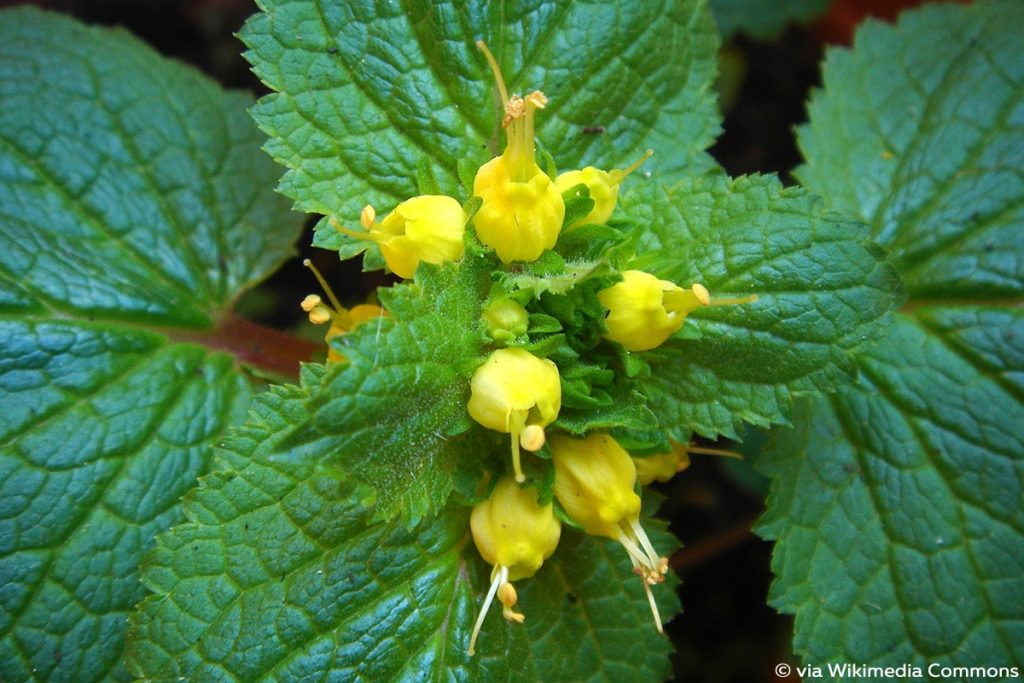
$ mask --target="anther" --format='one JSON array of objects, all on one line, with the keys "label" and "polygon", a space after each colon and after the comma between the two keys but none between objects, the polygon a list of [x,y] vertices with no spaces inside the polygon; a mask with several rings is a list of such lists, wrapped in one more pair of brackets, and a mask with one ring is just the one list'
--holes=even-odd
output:
[{"label": "anther", "polygon": [[314,294],[310,294],[305,297],[300,304],[301,309],[308,313],[312,311],[323,302],[320,296]]},{"label": "anther", "polygon": [[503,605],[503,617],[508,621],[516,623],[522,623],[526,620],[524,615],[513,610],[513,608],[518,601],[517,593],[514,587],[511,583],[504,583],[499,587],[497,595],[499,600]]},{"label": "anther", "polygon": [[323,324],[329,322],[332,318],[331,311],[322,305],[317,306],[309,312],[309,320],[314,324]]},{"label": "anther", "polygon": [[[344,308],[334,294],[333,291],[319,271],[309,258],[303,259],[303,265],[311,270],[317,280],[327,295],[330,302],[336,311],[342,311]],[[303,310],[306,310],[303,305]],[[304,305],[306,300],[303,301]]]},{"label": "anther", "polygon": [[520,444],[523,449],[533,452],[539,451],[544,445],[546,439],[544,430],[542,426],[534,424],[526,426],[523,430],[520,436]]},{"label": "anther", "polygon": [[360,223],[364,229],[369,230],[373,224],[376,218],[376,213],[374,207],[368,204],[369,205],[364,206],[360,215]]},{"label": "anther", "polygon": [[707,306],[711,304],[710,294],[706,287],[699,283],[695,283],[691,286],[691,290],[701,305]]}]

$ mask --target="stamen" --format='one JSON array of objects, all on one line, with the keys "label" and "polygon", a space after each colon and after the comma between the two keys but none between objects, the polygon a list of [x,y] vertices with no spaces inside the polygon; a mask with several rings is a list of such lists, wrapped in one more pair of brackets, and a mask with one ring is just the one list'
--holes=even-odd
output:
[{"label": "stamen", "polygon": [[665,571],[661,571],[663,558],[661,558],[654,548],[644,530],[640,524],[638,519],[630,519],[629,522],[633,532],[646,552],[651,564],[652,569],[660,574],[664,574],[667,570],[667,563],[664,565]]},{"label": "stamen", "polygon": [[539,425],[527,425],[521,434],[519,441],[523,449],[533,452],[539,451],[544,446],[546,439],[545,433],[543,427]]},{"label": "stamen", "polygon": [[505,115],[502,121],[502,127],[507,129],[513,122],[525,117],[526,107],[523,99],[517,95],[513,95],[509,100],[504,103],[504,107]]},{"label": "stamen", "polygon": [[496,60],[484,41],[480,40],[475,44],[483,53],[493,73],[500,96],[503,103],[507,103],[510,98],[498,64]]},{"label": "stamen", "polygon": [[521,134],[523,155],[524,161],[527,157],[531,163],[535,161],[535,144],[534,111],[538,108],[543,108],[548,99],[539,91],[535,91],[526,98],[525,114]]},{"label": "stamen", "polygon": [[303,260],[303,265],[311,270],[328,297],[336,312],[344,311],[344,307],[340,303],[334,294],[333,291],[314,264],[308,258]]},{"label": "stamen", "polygon": [[512,453],[514,476],[516,482],[521,484],[525,482],[525,476],[522,470],[520,453],[519,442],[514,434],[512,437]]},{"label": "stamen", "polygon": [[657,630],[660,633],[664,633],[659,611],[654,598],[650,585],[647,580],[642,581],[647,598],[653,615]]},{"label": "stamen", "polygon": [[549,100],[541,91],[534,91],[525,98],[525,102],[529,105],[533,105],[527,107],[527,113],[531,108],[538,109],[544,109]]},{"label": "stamen", "polygon": [[518,623],[524,623],[525,617],[523,614],[516,612],[512,609],[518,600],[517,593],[514,587],[511,583],[506,582],[500,586],[497,594],[500,602],[503,604],[503,617],[508,621]]},{"label": "stamen", "polygon": [[507,568],[501,567],[499,571],[493,576],[490,588],[476,622],[473,630],[470,643],[467,652],[469,656],[475,655],[475,644],[485,618],[491,604],[500,585],[507,582]]},{"label": "stamen", "polygon": [[636,566],[642,567],[643,575],[647,576],[651,571],[655,570],[655,565],[649,558],[623,530],[620,525],[619,535],[617,539],[624,547]]},{"label": "stamen", "polygon": [[[363,231],[357,231],[346,228],[339,223],[334,217],[330,217],[329,220],[330,225],[343,234],[353,238],[361,240],[379,242],[385,241],[388,237],[368,228]],[[363,218],[361,214],[361,225]]]},{"label": "stamen", "polygon": [[743,456],[739,453],[729,450],[686,445],[686,450],[690,453],[721,456],[737,459],[743,459]]},{"label": "stamen", "polygon": [[752,303],[758,301],[758,296],[756,295],[750,295],[746,297],[735,298],[717,299],[708,304],[712,306],[727,305],[736,305]]}]

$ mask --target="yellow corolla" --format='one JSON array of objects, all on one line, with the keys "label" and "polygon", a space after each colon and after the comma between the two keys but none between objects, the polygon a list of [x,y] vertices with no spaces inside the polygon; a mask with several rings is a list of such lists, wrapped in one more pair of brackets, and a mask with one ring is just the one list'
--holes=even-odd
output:
[{"label": "yellow corolla", "polygon": [[507,145],[503,153],[480,167],[474,181],[473,194],[483,200],[472,221],[479,240],[487,247],[493,248],[503,263],[535,260],[546,250],[554,247],[563,223],[565,208],[561,192],[549,176],[540,169],[536,162],[534,131],[534,112],[547,104],[547,98],[538,90],[524,97],[509,95],[495,58],[481,41],[478,45],[484,53],[493,71],[505,110],[504,125],[507,135]]},{"label": "yellow corolla", "polygon": [[627,452],[608,434],[593,434],[583,439],[575,439],[563,435],[551,436],[550,443],[555,470],[554,492],[565,512],[589,534],[617,540],[626,550],[637,574],[641,576],[657,629],[662,632],[660,616],[649,585],[663,582],[668,569],[668,559],[658,555],[639,522],[641,500],[635,491],[637,476],[635,465]]},{"label": "yellow corolla", "polygon": [[686,290],[671,282],[642,271],[630,270],[622,273],[622,281],[598,293],[599,300],[609,311],[606,320],[607,332],[605,338],[619,343],[629,351],[643,351],[656,348],[681,328],[687,315],[693,310],[710,304],[710,295],[704,285],[696,284]]},{"label": "yellow corolla", "polygon": [[590,198],[594,201],[594,206],[586,216],[566,227],[570,228],[585,224],[605,224],[610,218],[616,205],[620,186],[625,177],[640,167],[644,161],[653,154],[653,150],[647,150],[641,158],[624,170],[616,169],[606,171],[590,166],[577,170],[568,171],[559,175],[556,180],[556,185],[560,192],[565,192],[577,185],[582,184],[587,186]]},{"label": "yellow corolla", "polygon": [[466,408],[472,418],[485,427],[511,435],[512,458],[516,481],[525,481],[520,462],[520,446],[530,451],[536,451],[543,447],[545,440],[544,428],[556,419],[561,406],[561,385],[557,366],[549,360],[537,358],[523,349],[497,349],[476,371],[471,380],[471,395]]},{"label": "yellow corolla", "polygon": [[420,262],[425,262],[437,265],[460,259],[464,251],[463,237],[466,223],[466,216],[459,202],[451,197],[440,195],[421,195],[402,202],[381,222],[376,223],[373,208],[368,206],[362,211],[361,220],[364,231],[351,230],[335,224],[338,230],[354,238],[376,242],[379,246],[384,259],[391,271],[403,278],[412,278]]},{"label": "yellow corolla", "polygon": [[536,491],[522,487],[507,476],[497,483],[489,498],[473,507],[470,520],[473,540],[481,556],[493,566],[490,589],[475,625],[468,650],[469,655],[474,655],[476,640],[487,612],[496,594],[503,605],[503,615],[507,620],[520,623],[526,618],[512,609],[517,601],[517,595],[511,581],[532,577],[554,551],[560,538],[561,524],[554,515],[552,504],[538,505]]}]

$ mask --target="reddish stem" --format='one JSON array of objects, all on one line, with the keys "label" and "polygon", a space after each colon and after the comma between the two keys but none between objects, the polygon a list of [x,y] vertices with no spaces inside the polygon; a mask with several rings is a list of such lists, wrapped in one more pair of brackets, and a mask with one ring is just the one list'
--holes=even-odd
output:
[{"label": "reddish stem", "polygon": [[251,366],[272,374],[297,379],[300,363],[310,361],[317,352],[325,348],[324,344],[302,339],[286,333],[245,320],[232,313],[227,313],[213,330],[203,332],[175,331],[170,335],[177,341],[197,343],[215,350],[223,351],[234,355],[241,364]]},{"label": "reddish stem", "polygon": [[702,564],[735,547],[752,538],[752,527],[760,515],[754,515],[730,527],[707,538],[702,539],[674,553],[671,559],[671,567],[677,572]]}]

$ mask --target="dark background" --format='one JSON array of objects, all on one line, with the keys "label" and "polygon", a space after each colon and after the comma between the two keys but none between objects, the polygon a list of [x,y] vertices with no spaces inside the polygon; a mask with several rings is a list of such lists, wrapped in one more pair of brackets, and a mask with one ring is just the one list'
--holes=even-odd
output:
[{"label": "dark background", "polygon": [[[774,664],[790,659],[791,618],[779,615],[765,604],[771,578],[769,566],[771,546],[753,535],[750,528],[762,511],[767,482],[752,470],[752,461],[765,435],[752,431],[745,440],[746,462],[738,464],[706,456],[694,456],[694,465],[661,489],[669,497],[661,513],[686,547],[671,559],[681,577],[684,614],[666,626],[677,650],[674,661],[677,680],[718,682],[774,681]],[[889,19],[916,0],[837,0],[827,14],[809,26],[793,26],[774,39],[751,39],[741,34],[727,41],[723,52],[721,88],[725,111],[724,132],[710,152],[731,175],[773,171],[792,184],[790,172],[800,161],[792,128],[805,120],[805,102],[811,88],[819,84],[819,64],[828,43],[848,43],[854,27],[867,13]],[[268,91],[251,73],[240,53],[244,46],[232,35],[257,8],[252,0],[38,0],[34,4],[73,15],[89,23],[122,25],[166,55],[192,64],[227,87],[246,89],[259,95]],[[317,290],[316,283],[297,258],[242,302],[242,314],[259,322],[304,333],[297,303],[306,293]],[[386,277],[362,274],[354,262],[342,264],[330,254],[313,252],[310,232],[299,240],[300,256],[313,258],[344,301],[363,300],[374,287],[387,282]],[[26,3],[0,0],[0,6]]]}]

